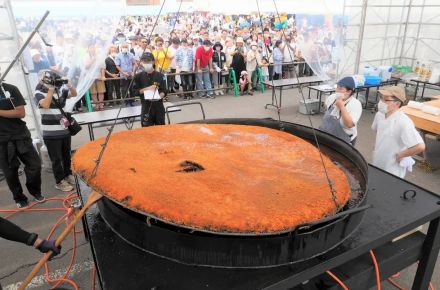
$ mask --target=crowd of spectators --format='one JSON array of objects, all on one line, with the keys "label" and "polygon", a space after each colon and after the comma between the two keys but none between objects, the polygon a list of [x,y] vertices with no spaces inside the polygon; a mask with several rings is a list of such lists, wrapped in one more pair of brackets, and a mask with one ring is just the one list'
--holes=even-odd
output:
[{"label": "crowd of spectators", "polygon": [[[183,99],[190,99],[194,97],[213,98],[217,95],[223,95],[231,84],[227,82],[231,70],[235,72],[236,83],[240,88],[241,94],[252,94],[260,81],[313,75],[313,71],[305,61],[310,62],[307,56],[314,60],[319,59],[319,65],[332,65],[332,53],[336,45],[332,32],[332,25],[327,23],[320,26],[303,25],[297,26],[295,15],[282,14],[278,19],[274,13],[261,16],[257,15],[221,15],[201,13],[182,13],[178,15],[174,13],[159,16],[125,17],[121,18],[114,35],[103,35],[102,31],[97,30],[87,37],[82,65],[77,65],[75,70],[70,69],[69,75],[74,85],[82,70],[88,70],[91,63],[104,53],[105,57],[99,65],[99,70],[90,89],[94,110],[104,110],[104,104],[111,106],[119,102],[122,97],[134,98],[139,94],[135,85],[130,85],[136,74],[143,70],[139,63],[143,52],[151,52],[155,59],[155,69],[166,76],[168,94],[176,94]],[[35,72],[44,69],[53,69],[62,73],[74,58],[68,51],[75,43],[75,34],[58,29],[55,33],[54,47],[46,47],[40,42],[32,43],[30,51]],[[111,38],[110,47],[102,48],[106,38]],[[125,100],[126,106],[134,106],[133,100]]]}]

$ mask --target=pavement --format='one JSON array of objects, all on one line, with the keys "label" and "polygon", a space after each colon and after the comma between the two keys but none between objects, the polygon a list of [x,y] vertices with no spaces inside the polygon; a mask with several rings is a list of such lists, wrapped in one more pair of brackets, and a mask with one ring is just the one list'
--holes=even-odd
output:
[{"label": "pavement", "polygon": [[[317,114],[309,117],[298,112],[298,103],[300,96],[298,89],[290,89],[283,92],[283,105],[279,117],[275,108],[264,109],[264,105],[271,102],[271,91],[267,90],[262,94],[256,91],[253,96],[234,96],[230,95],[220,96],[214,99],[192,100],[199,101],[203,104],[207,118],[272,118],[306,125],[318,127],[323,114]],[[92,289],[92,278],[93,260],[89,246],[82,233],[77,233],[74,248],[72,237],[67,238],[63,244],[62,253],[49,263],[49,277],[62,277],[75,249],[75,258],[72,265],[69,277],[82,289]],[[27,246],[0,239],[0,282],[4,289],[11,290],[17,289],[20,282],[30,271],[40,257],[39,251]],[[14,215],[11,220],[30,232],[35,232],[44,237],[48,234],[54,223],[64,212],[60,211],[48,211],[46,212],[24,212]],[[371,126],[375,114],[369,110],[364,110],[358,126],[359,133],[356,147],[364,156],[367,161],[371,162],[375,136]],[[440,195],[440,170],[428,171],[425,166],[417,167],[405,176],[407,180],[435,193]],[[182,111],[170,115],[172,123],[202,119],[201,111],[198,106],[182,107]],[[55,189],[53,175],[44,168],[42,176],[43,180],[43,192],[46,198],[58,197],[63,198],[68,195]],[[3,180],[0,184],[0,209],[14,209],[15,205],[5,182]],[[428,139],[428,156],[433,163],[434,167],[440,167],[440,142]],[[416,266],[416,264],[402,271],[396,281],[407,289],[411,288]],[[49,289],[50,285],[46,281],[43,270],[38,275],[32,282],[28,289]],[[75,149],[89,141],[87,129],[85,126],[82,131],[73,138],[72,145]],[[440,263],[437,263],[432,282],[435,289],[440,289]],[[63,203],[59,200],[51,200],[35,208],[61,208]],[[95,138],[105,136],[107,128],[97,128],[95,132]],[[396,289],[387,282],[382,282],[382,289]],[[67,283],[61,285],[59,289],[75,289]],[[115,131],[127,130],[123,124],[116,126]],[[183,101],[174,95],[170,101],[175,102]],[[81,230],[82,226],[78,224],[77,231]],[[60,228],[53,235],[58,236]],[[306,96],[308,92],[305,88],[304,92]],[[140,127],[138,122],[134,127]],[[24,184],[23,175],[21,178]],[[0,215],[5,216],[5,212]]]}]

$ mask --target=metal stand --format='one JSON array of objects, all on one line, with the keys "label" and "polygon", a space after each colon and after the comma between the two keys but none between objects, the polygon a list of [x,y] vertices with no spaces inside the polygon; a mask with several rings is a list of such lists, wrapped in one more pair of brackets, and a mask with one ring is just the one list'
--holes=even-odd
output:
[{"label": "metal stand", "polygon": [[[359,267],[364,259],[367,264],[372,262],[367,257],[369,249],[375,249],[381,267],[382,279],[405,268],[416,261],[420,261],[412,289],[427,289],[440,248],[440,197],[415,185],[398,178],[370,165],[369,167],[369,187],[370,191],[367,202],[374,206],[366,212],[358,230],[338,247],[320,256],[288,266],[264,269],[240,270],[188,266],[149,254],[133,247],[125,242],[110,229],[102,219],[97,209],[89,211],[86,218],[87,226],[99,280],[103,289],[150,289],[155,287],[159,289],[200,289],[208,287],[212,289],[316,289],[311,286],[306,288],[305,280],[310,283],[316,279],[325,279],[327,270],[334,269],[337,274],[344,268],[353,276],[355,268],[361,269],[365,279],[374,284],[374,280],[369,275],[374,273],[372,269]],[[392,239],[430,221],[430,225],[427,236],[417,233],[404,238],[395,243],[391,243]],[[86,199],[88,189],[83,183],[80,194]],[[340,278],[349,282],[351,277],[341,274]],[[417,193],[413,199],[409,194],[404,198],[405,192],[412,193]],[[334,283],[325,289],[335,289]],[[351,289],[365,289],[363,287]],[[359,285],[352,281],[353,285]]]}]

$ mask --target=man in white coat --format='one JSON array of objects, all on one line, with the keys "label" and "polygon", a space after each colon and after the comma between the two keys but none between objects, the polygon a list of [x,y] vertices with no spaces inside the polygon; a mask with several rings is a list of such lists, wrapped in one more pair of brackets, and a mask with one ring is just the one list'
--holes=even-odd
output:
[{"label": "man in white coat", "polygon": [[405,92],[403,88],[396,86],[386,87],[379,91],[380,95],[380,100],[378,104],[378,109],[371,128],[377,132],[373,156],[373,165],[378,167],[401,178],[404,178],[407,168],[410,168],[414,162],[411,157],[425,150],[425,145],[422,138],[415,128],[414,123],[406,114],[399,110],[406,100]]}]

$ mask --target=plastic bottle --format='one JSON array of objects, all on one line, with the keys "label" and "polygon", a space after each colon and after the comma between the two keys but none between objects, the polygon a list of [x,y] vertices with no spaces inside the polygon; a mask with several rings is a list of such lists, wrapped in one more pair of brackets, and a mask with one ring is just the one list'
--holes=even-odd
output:
[{"label": "plastic bottle", "polygon": [[429,81],[430,77],[431,79],[432,73],[432,64],[429,64],[428,68],[427,66],[426,80]]},{"label": "plastic bottle", "polygon": [[414,71],[415,74],[420,75],[420,70],[421,70],[420,66],[420,62],[418,61],[417,60],[416,65]]},{"label": "plastic bottle", "polygon": [[424,63],[423,63],[420,70],[418,75],[421,80],[423,80],[425,76],[425,74],[426,68]]}]

